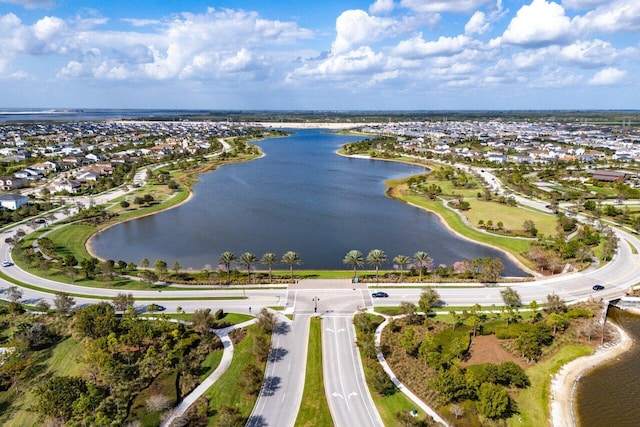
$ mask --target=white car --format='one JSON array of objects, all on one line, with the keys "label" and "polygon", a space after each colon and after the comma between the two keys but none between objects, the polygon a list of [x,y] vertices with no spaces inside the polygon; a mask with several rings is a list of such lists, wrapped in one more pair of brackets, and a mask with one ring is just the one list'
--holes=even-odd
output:
[{"label": "white car", "polygon": [[4,267],[8,267],[13,265],[13,263],[7,260],[5,260],[2,262],[2,266]]}]

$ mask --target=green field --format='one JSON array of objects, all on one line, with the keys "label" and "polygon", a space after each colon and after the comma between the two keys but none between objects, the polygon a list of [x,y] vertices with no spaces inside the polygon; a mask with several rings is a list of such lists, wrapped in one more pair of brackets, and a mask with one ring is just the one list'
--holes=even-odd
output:
[{"label": "green field", "polygon": [[[209,407],[215,414],[209,418],[209,426],[215,426],[217,422],[216,410],[222,405],[226,405],[238,409],[245,418],[248,418],[258,397],[256,396],[248,396],[238,382],[238,378],[240,378],[245,367],[252,363],[256,363],[252,350],[254,336],[259,332],[256,326],[249,326],[247,329],[248,333],[247,337],[241,342],[234,346],[234,354],[232,362],[230,366],[227,370],[218,380],[215,385],[208,390],[205,395],[210,399],[209,403]],[[259,367],[264,371],[266,363],[264,363]]]},{"label": "green field", "polygon": [[85,346],[69,337],[52,348],[38,351],[32,356],[33,364],[32,368],[36,373],[32,378],[21,385],[22,393],[16,394],[12,388],[9,392],[0,392],[0,425],[8,427],[18,427],[35,425],[34,420],[38,417],[35,413],[27,410],[35,404],[35,395],[31,390],[45,379],[53,375],[60,376],[81,376],[84,372],[81,361],[85,351]]}]

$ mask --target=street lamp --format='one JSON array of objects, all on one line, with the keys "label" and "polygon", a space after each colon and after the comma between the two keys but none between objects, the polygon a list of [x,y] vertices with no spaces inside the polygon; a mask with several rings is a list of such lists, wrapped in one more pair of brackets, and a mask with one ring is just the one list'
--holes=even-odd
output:
[{"label": "street lamp", "polygon": [[317,296],[312,299],[314,302],[314,312],[318,313],[317,312],[317,308],[319,299]]}]

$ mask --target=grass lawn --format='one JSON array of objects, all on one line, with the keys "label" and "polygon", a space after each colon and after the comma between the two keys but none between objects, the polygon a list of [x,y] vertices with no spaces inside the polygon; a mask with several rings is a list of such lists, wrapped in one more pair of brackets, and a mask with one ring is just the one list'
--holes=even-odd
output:
[{"label": "grass lawn", "polygon": [[321,340],[322,332],[322,320],[317,317],[312,317],[311,320],[305,380],[302,401],[295,425],[302,427],[315,427],[334,426],[326,398],[323,380],[322,351],[322,344]]},{"label": "grass lawn", "polygon": [[56,250],[62,257],[69,254],[73,255],[78,261],[90,257],[85,247],[85,243],[90,236],[98,230],[96,227],[87,225],[75,224],[58,227],[46,236],[55,244]]},{"label": "grass lawn", "polygon": [[209,418],[209,425],[214,426],[217,422],[217,408],[223,405],[231,406],[238,409],[245,418],[249,417],[257,399],[257,396],[248,396],[237,380],[241,378],[244,368],[250,364],[257,364],[263,372],[267,363],[258,364],[255,357],[252,352],[253,341],[256,334],[259,333],[256,326],[247,327],[248,335],[242,342],[234,346],[234,353],[233,360],[229,368],[220,378],[213,387],[210,388],[205,395],[210,399],[209,403],[209,407],[215,414]]},{"label": "grass lawn", "polygon": [[531,263],[520,254],[527,251],[531,248],[531,241],[527,240],[508,238],[490,234],[484,233],[474,228],[468,227],[462,220],[457,213],[445,207],[440,200],[430,200],[426,197],[410,194],[404,194],[406,190],[406,184],[403,184],[404,178],[399,180],[390,180],[385,183],[389,188],[387,192],[390,196],[417,206],[438,214],[445,223],[453,230],[464,236],[479,242],[484,242],[507,251],[513,254],[525,265],[532,267]]},{"label": "grass lawn", "polygon": [[563,365],[579,357],[591,354],[594,350],[590,347],[578,346],[567,346],[561,348],[553,357],[547,360],[536,364],[526,370],[526,372],[531,381],[531,386],[521,391],[516,400],[520,413],[509,419],[509,426],[542,426],[548,424],[549,416],[549,401],[550,381],[552,376],[560,370]]},{"label": "grass lawn", "polygon": [[526,219],[533,221],[540,234],[549,235],[555,235],[557,223],[555,216],[538,212],[531,211],[521,207],[517,207],[500,204],[496,202],[480,200],[475,198],[466,200],[471,206],[470,210],[461,213],[467,217],[470,224],[476,226],[481,219],[485,222],[492,219],[494,226],[500,221],[503,222],[505,230],[523,230],[523,224]]},{"label": "grass lawn", "polygon": [[[34,405],[36,397],[32,390],[46,379],[52,376],[80,376],[83,372],[83,365],[81,361],[85,351],[85,346],[70,338],[59,343],[56,347],[38,351],[32,356],[32,366],[38,373],[32,380],[21,384],[21,393],[16,394],[12,388],[7,392],[0,392],[0,425],[5,426],[28,426],[35,425],[36,414],[27,410]],[[5,407],[10,405],[10,408]]]}]

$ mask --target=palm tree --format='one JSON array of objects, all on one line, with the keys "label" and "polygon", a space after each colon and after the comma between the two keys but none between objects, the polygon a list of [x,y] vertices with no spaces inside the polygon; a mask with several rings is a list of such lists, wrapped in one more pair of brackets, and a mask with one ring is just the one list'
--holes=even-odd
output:
[{"label": "palm tree", "polygon": [[296,264],[301,264],[301,261],[299,256],[296,252],[290,251],[289,251],[284,254],[282,258],[282,262],[290,266],[291,279],[293,280],[293,265]]},{"label": "palm tree", "polygon": [[252,253],[248,252],[246,252],[241,255],[241,260],[243,264],[247,267],[248,280],[250,283],[250,277],[251,279],[250,273],[251,267],[257,260],[256,256]]},{"label": "palm tree", "polygon": [[364,256],[360,251],[356,250],[352,250],[348,252],[343,260],[344,265],[349,265],[353,267],[354,278],[358,277],[357,276],[356,271],[357,267],[362,267],[364,264]]},{"label": "palm tree", "polygon": [[376,282],[378,282],[379,271],[380,265],[388,260],[387,256],[382,250],[378,249],[374,249],[369,252],[366,259],[367,263],[375,267],[376,271]]},{"label": "palm tree", "polygon": [[235,255],[231,252],[226,251],[228,252],[225,252],[220,255],[219,262],[224,265],[226,270],[227,270],[227,274],[228,278],[227,283],[230,283],[230,276],[231,264],[237,259]]},{"label": "palm tree", "polygon": [[262,257],[260,261],[260,263],[267,266],[268,267],[269,275],[269,281],[271,284],[272,280],[272,269],[273,265],[277,262],[277,257],[275,253],[265,253]]},{"label": "palm tree", "polygon": [[403,278],[403,271],[404,265],[409,263],[411,260],[408,256],[404,255],[398,255],[392,260],[399,265],[400,269],[400,282],[402,282]]},{"label": "palm tree", "polygon": [[422,274],[423,268],[428,268],[432,265],[433,261],[427,252],[419,251],[414,254],[414,260],[419,270],[419,280],[422,281]]}]

